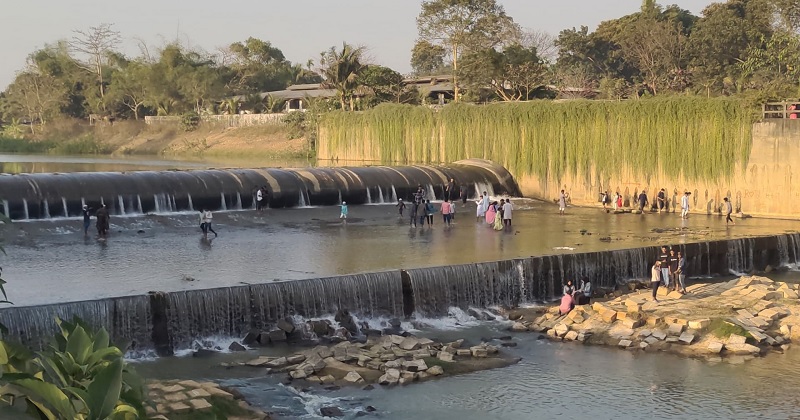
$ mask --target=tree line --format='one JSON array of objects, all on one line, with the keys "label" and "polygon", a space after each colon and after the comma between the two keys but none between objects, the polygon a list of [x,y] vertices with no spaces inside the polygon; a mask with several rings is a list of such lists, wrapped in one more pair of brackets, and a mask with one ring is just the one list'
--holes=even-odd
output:
[{"label": "tree line", "polygon": [[[449,100],[475,102],[514,101],[557,97],[591,97],[621,99],[664,95],[753,96],[760,100],[800,96],[800,3],[795,0],[732,0],[708,5],[699,17],[675,5],[665,7],[652,0],[644,0],[638,12],[601,23],[593,32],[586,27],[565,29],[556,36],[520,27],[496,0],[424,0],[416,22],[420,34],[412,49],[413,76],[447,75],[452,79],[453,93]],[[154,49],[141,42],[139,56],[129,57],[118,50],[122,37],[110,24],[101,24],[31,53],[22,69],[0,97],[0,119],[7,125],[16,120],[42,124],[57,117],[139,119],[145,115],[178,115],[212,113],[276,112],[284,105],[279,99],[257,95],[297,84],[318,83],[337,92],[336,98],[324,100],[323,109],[363,110],[384,102],[420,104],[427,98],[403,83],[404,76],[392,69],[371,63],[366,48],[347,44],[329,49],[305,63],[292,63],[270,42],[252,37],[210,53],[175,42]]]}]

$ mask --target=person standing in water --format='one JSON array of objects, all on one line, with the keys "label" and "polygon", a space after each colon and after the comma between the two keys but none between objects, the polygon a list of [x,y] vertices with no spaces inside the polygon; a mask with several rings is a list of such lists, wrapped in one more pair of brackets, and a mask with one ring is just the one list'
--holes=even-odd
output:
[{"label": "person standing in water", "polygon": [[485,212],[483,208],[483,194],[482,196],[481,194],[476,202],[476,221],[480,222],[483,218],[485,216]]},{"label": "person standing in water", "polygon": [[456,203],[455,201],[451,201],[449,217],[450,222],[448,223],[452,224],[452,223],[455,219],[456,207]]},{"label": "person standing in water", "polygon": [[345,201],[342,201],[342,203],[340,207],[340,217],[339,217],[345,224],[348,214],[348,207]]},{"label": "person standing in water", "polygon": [[449,226],[450,224],[450,212],[451,204],[447,198],[445,198],[441,205],[441,211],[443,219],[443,223]]},{"label": "person standing in water", "polygon": [[560,215],[564,215],[565,214],[566,206],[567,195],[563,189],[562,189],[559,196],[558,202]]},{"label": "person standing in water", "polygon": [[644,210],[649,202],[645,189],[644,191],[643,189],[638,198],[639,204],[639,211],[643,213],[644,215]]},{"label": "person standing in water", "polygon": [[432,227],[434,220],[434,215],[436,211],[435,207],[434,206],[430,201],[431,200],[427,200],[425,204],[425,214],[429,227]]},{"label": "person standing in water", "polygon": [[681,199],[681,217],[682,219],[686,219],[688,218],[689,210],[689,196],[691,193],[687,191]]},{"label": "person standing in water", "polygon": [[257,211],[261,211],[263,207],[263,193],[262,188],[259,187],[256,191],[255,195],[256,203],[256,209]]},{"label": "person standing in water", "polygon": [[211,210],[205,209],[203,212],[203,221],[205,224],[205,233],[212,232],[217,238],[218,234],[213,230],[212,225],[212,223],[213,215]]},{"label": "person standing in water", "polygon": [[86,205],[83,205],[82,210],[83,216],[83,220],[84,236],[86,237],[88,236],[88,232],[91,222],[91,212],[94,210]]},{"label": "person standing in water", "polygon": [[736,224],[731,217],[733,210],[732,204],[728,197],[725,197],[724,200],[725,209],[726,213],[726,227],[730,222],[734,225]]},{"label": "person standing in water", "polygon": [[445,191],[445,199],[451,201],[454,199],[455,195],[455,183],[453,178],[452,177],[447,185],[446,184]]},{"label": "person standing in water", "polygon": [[96,212],[96,226],[98,233],[98,237],[104,238],[107,236],[110,226],[110,216],[108,212],[107,208],[104,203]]},{"label": "person standing in water", "polygon": [[419,223],[420,227],[424,227],[425,223],[427,219],[427,212],[426,208],[427,206],[424,200],[421,200],[420,202],[416,204],[416,209],[417,209],[416,213],[419,220]]},{"label": "person standing in water", "polygon": [[402,218],[403,217],[403,213],[406,206],[402,198],[399,198],[397,203],[396,206],[397,207],[399,212],[399,216]]},{"label": "person standing in water", "polygon": [[511,229],[512,221],[512,213],[513,207],[509,198],[503,206],[503,223],[505,228],[510,229]]},{"label": "person standing in water", "polygon": [[207,235],[208,231],[206,227],[205,218],[205,208],[204,208],[199,211],[199,225],[204,236],[205,238]]},{"label": "person standing in water", "polygon": [[657,195],[657,202],[658,212],[660,213],[665,209],[666,205],[666,199],[665,190],[666,189],[662,188]]},{"label": "person standing in water", "polygon": [[462,184],[460,187],[460,196],[462,203],[462,204],[466,204],[468,199],[467,195],[468,193],[468,191],[467,186]]},{"label": "person standing in water", "polygon": [[418,204],[419,203],[415,202],[411,204],[410,213],[410,225],[413,225],[416,229],[417,225],[418,209]]}]

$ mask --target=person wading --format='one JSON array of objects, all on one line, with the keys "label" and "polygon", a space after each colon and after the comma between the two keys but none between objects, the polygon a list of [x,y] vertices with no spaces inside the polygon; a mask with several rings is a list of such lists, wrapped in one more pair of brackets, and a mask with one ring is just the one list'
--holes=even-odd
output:
[{"label": "person wading", "polygon": [[83,205],[82,210],[83,216],[83,220],[84,236],[86,237],[88,236],[88,232],[91,222],[91,213],[93,209],[86,205]]},{"label": "person wading", "polygon": [[726,197],[724,199],[724,203],[726,214],[726,226],[730,223],[734,225],[736,224],[731,217],[733,210],[732,204],[730,200]]},{"label": "person wading", "polygon": [[98,236],[102,239],[106,237],[109,231],[110,225],[110,216],[108,211],[106,205],[103,204],[96,212],[96,227],[98,232]]},{"label": "person wading", "polygon": [[689,210],[689,196],[691,193],[687,191],[681,198],[681,218],[684,219],[688,218]]}]

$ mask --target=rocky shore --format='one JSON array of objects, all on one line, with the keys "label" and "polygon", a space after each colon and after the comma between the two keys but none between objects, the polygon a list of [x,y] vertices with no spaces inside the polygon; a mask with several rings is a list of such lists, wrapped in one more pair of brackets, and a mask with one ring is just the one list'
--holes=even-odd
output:
[{"label": "rocky shore", "polygon": [[191,380],[154,381],[146,384],[149,403],[146,408],[149,420],[173,420],[211,418],[226,418],[230,420],[268,420],[272,418],[269,414],[249,405],[235,389],[226,389],[213,382],[199,382]]},{"label": "rocky shore", "polygon": [[557,306],[544,309],[514,310],[507,313],[508,318],[514,322],[511,331],[539,333],[551,340],[612,346],[631,351],[662,351],[692,357],[737,363],[773,352],[782,352],[788,349],[792,340],[800,340],[800,301],[798,297],[798,285],[778,282],[762,277],[752,276],[721,283],[703,283],[690,286],[686,295],[659,289],[659,302],[653,302],[650,290],[639,290],[605,301],[576,307],[566,315],[560,315]]}]

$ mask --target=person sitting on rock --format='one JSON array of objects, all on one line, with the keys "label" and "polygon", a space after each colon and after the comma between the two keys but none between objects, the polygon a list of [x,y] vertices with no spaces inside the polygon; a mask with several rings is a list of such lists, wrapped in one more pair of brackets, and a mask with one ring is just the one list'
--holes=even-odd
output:
[{"label": "person sitting on rock", "polygon": [[565,293],[561,299],[561,303],[559,307],[559,311],[560,315],[565,315],[571,311],[574,307],[574,300],[572,294]]},{"label": "person sitting on rock", "polygon": [[575,290],[576,290],[572,282],[572,280],[568,280],[566,284],[566,285],[563,286],[563,294],[572,296],[575,294]]}]

